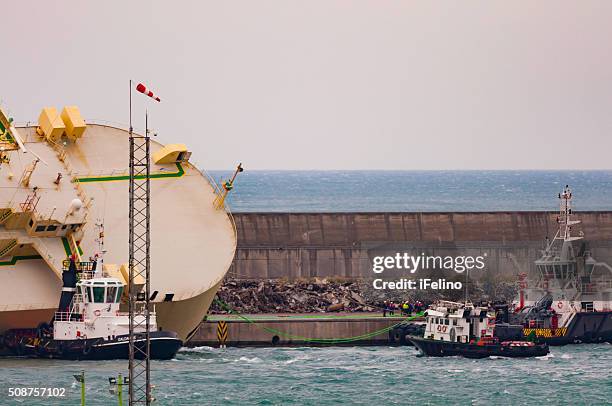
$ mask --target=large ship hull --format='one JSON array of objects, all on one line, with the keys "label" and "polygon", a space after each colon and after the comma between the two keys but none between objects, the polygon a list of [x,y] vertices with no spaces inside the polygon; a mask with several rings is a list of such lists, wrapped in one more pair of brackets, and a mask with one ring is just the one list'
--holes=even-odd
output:
[{"label": "large ship hull", "polygon": [[[52,144],[36,134],[35,127],[22,127],[19,131],[29,152],[14,151],[10,165],[2,168],[12,175],[0,177],[0,186],[7,192],[5,198],[0,200],[0,325],[0,336],[8,329],[34,328],[42,322],[49,322],[57,309],[61,288],[61,262],[79,250],[85,259],[93,255],[98,248],[95,222],[103,221],[105,228],[104,247],[107,252],[104,263],[118,271],[128,263],[128,131],[103,125],[88,124],[83,137],[74,142]],[[184,343],[194,333],[206,314],[219,286],[232,262],[236,246],[236,229],[230,213],[214,204],[219,192],[207,175],[186,160],[180,163],[151,163],[151,290],[159,327],[164,331],[175,331]],[[30,168],[35,153],[45,162],[38,164],[31,174],[28,188],[19,180]],[[70,211],[76,198],[82,203],[78,220]],[[34,186],[40,187],[35,205],[25,204],[32,196]],[[164,146],[152,139],[150,152],[160,151]],[[42,223],[52,225],[54,232],[38,231]]]}]

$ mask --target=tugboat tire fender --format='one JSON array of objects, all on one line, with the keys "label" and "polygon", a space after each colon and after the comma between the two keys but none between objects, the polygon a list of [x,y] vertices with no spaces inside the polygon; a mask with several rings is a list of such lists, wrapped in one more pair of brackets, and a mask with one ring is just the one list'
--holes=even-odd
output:
[{"label": "tugboat tire fender", "polygon": [[88,343],[84,343],[82,351],[83,355],[89,355],[91,351],[92,347],[93,346],[86,344]]}]

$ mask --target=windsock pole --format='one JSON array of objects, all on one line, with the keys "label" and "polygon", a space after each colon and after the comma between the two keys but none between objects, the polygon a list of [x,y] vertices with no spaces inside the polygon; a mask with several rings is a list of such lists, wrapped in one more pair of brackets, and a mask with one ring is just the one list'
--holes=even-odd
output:
[{"label": "windsock pole", "polygon": [[[150,139],[148,125],[148,110],[145,114],[145,131],[143,135],[135,135],[130,127],[129,202],[129,245],[128,306],[129,316],[128,385],[129,405],[133,406],[138,403],[149,405],[153,399],[151,392],[152,386],[150,382],[150,337],[151,321],[150,302],[151,298],[150,287],[150,200],[151,196],[150,185]],[[159,103],[160,99],[140,82],[136,87],[137,91],[146,95]],[[135,286],[138,279],[144,280],[144,287],[142,292],[136,292]],[[144,345],[136,345],[137,336],[144,336]],[[144,332],[135,333],[144,328]]]}]

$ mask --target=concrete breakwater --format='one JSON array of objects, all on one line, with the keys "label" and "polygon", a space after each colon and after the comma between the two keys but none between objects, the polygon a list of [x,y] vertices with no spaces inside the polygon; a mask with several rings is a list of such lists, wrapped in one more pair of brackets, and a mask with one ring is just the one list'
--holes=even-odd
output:
[{"label": "concrete breakwater", "polygon": [[[234,213],[238,234],[238,248],[229,274],[235,278],[256,279],[338,277],[361,279],[372,277],[371,258],[373,247],[389,251],[411,251],[417,255],[423,252],[433,255],[487,255],[488,275],[497,278],[513,278],[520,272],[527,272],[533,269],[533,261],[538,258],[546,237],[553,238],[557,229],[556,212],[466,212],[444,213]],[[586,246],[597,260],[612,263],[612,212],[576,212],[576,217],[583,222],[576,227],[584,232]],[[581,241],[575,247],[580,248]]]},{"label": "concrete breakwater", "polygon": [[[210,316],[202,323],[187,345],[191,347],[202,345],[216,347],[221,344],[229,346],[297,346],[348,345],[385,345],[391,343],[389,329],[407,319],[397,314],[393,317],[383,317],[378,313],[344,314],[340,313],[328,314],[268,314],[248,315],[246,320],[234,315],[218,315]],[[421,318],[414,322],[422,322]]]}]

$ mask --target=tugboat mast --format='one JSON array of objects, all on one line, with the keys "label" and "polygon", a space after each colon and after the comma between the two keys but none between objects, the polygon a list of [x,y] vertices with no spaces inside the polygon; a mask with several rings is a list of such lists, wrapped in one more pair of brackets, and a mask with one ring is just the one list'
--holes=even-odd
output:
[{"label": "tugboat mast", "polygon": [[556,234],[552,240],[547,240],[546,253],[551,254],[553,246],[556,240],[560,240],[564,242],[568,242],[578,240],[583,238],[583,234],[581,231],[578,236],[571,236],[572,226],[580,223],[580,220],[572,220],[572,192],[569,185],[565,185],[563,192],[558,194],[558,198],[560,199],[560,207],[559,214],[557,217],[557,221],[559,228]]}]

